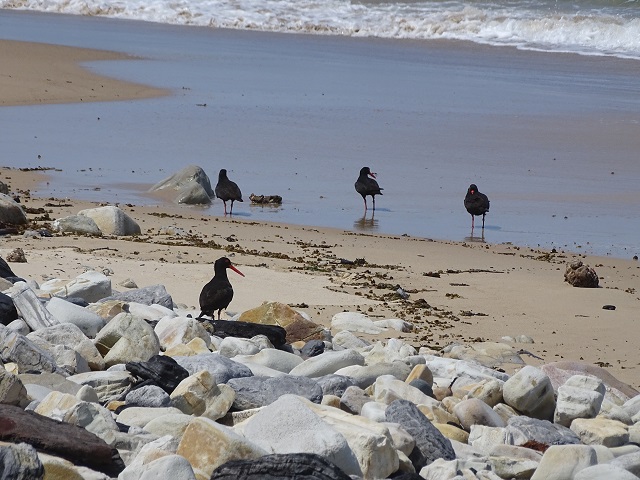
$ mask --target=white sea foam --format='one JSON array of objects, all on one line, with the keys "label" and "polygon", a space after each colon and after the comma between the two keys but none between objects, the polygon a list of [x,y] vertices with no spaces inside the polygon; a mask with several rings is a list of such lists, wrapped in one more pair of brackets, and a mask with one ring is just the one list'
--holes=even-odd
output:
[{"label": "white sea foam", "polygon": [[494,45],[510,45],[528,49],[577,52],[585,54],[608,55],[640,59],[640,8],[634,1],[615,6],[605,1],[577,4],[559,1],[545,3],[522,0],[496,4],[480,2],[438,1],[357,3],[341,0],[134,0],[0,0],[0,7],[5,8],[132,19],[164,23],[281,32],[412,39],[435,39],[439,38],[465,40]]}]

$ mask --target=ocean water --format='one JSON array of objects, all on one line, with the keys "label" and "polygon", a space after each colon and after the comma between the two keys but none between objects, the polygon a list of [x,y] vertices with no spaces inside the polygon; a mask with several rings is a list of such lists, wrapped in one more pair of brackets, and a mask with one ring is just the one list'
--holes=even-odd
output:
[{"label": "ocean water", "polygon": [[507,45],[527,49],[557,52],[576,52],[593,55],[607,55],[640,59],[640,0],[510,0],[506,1],[414,0],[211,0],[0,0],[0,8],[149,21],[170,24],[276,32],[423,40],[428,39],[466,40],[489,45]]},{"label": "ocean water", "polygon": [[[301,35],[167,24],[126,20],[83,15],[65,15],[0,9],[0,38],[106,49],[130,53],[142,59],[88,64],[87,68],[102,74],[171,89],[171,97],[135,101],[0,108],[2,164],[17,167],[47,166],[62,169],[37,194],[108,202],[156,204],[144,191],[188,164],[200,165],[215,185],[218,170],[225,167],[244,192],[245,202],[233,206],[236,218],[334,227],[369,233],[400,234],[446,240],[508,243],[628,258],[640,254],[640,210],[636,208],[640,176],[640,61],[609,55],[577,55],[556,51],[552,53],[466,42],[328,35]],[[471,220],[462,203],[468,184],[476,183],[492,202],[485,229],[471,232]],[[366,211],[353,185],[362,166],[368,165],[377,173],[384,195],[377,198],[377,211]],[[251,206],[247,198],[250,193],[282,196],[285,202],[278,208]],[[204,214],[223,215],[222,203],[217,199],[208,209],[191,208]],[[325,19],[344,20],[344,15],[328,11]],[[390,8],[384,4],[361,4],[362,9]],[[619,7],[592,4],[593,11]],[[632,3],[619,11],[635,11]]]}]

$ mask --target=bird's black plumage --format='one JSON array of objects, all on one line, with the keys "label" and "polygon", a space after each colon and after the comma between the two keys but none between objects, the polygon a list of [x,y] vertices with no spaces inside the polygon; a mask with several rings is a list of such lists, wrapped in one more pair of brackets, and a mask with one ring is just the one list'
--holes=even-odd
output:
[{"label": "bird's black plumage", "polygon": [[230,200],[231,202],[230,215],[232,212],[234,200],[235,201],[243,202],[241,191],[237,184],[228,178],[226,169],[221,169],[219,173],[218,182],[215,188],[216,197],[223,200],[225,215],[227,214],[226,201]]},{"label": "bird's black plumage", "polygon": [[214,276],[203,288],[200,294],[199,301],[201,312],[197,318],[208,315],[215,319],[214,313],[217,309],[219,321],[221,310],[226,308],[230,303],[233,297],[233,289],[227,277],[227,269],[230,268],[242,276],[245,276],[235,267],[234,267],[229,259],[225,257],[221,257],[214,263]]},{"label": "bird's black plumage", "polygon": [[372,173],[369,167],[363,167],[360,171],[359,177],[355,183],[355,190],[362,196],[366,211],[367,209],[366,195],[371,195],[373,200],[373,210],[375,210],[375,195],[382,195],[383,188],[380,188],[376,180],[375,173]]},{"label": "bird's black plumage", "polygon": [[489,209],[490,203],[488,197],[484,194],[478,191],[478,187],[474,184],[471,184],[467,191],[464,201],[464,205],[469,214],[472,216],[472,231],[474,227],[474,216],[478,216],[482,215],[482,227],[484,230],[485,216]]}]

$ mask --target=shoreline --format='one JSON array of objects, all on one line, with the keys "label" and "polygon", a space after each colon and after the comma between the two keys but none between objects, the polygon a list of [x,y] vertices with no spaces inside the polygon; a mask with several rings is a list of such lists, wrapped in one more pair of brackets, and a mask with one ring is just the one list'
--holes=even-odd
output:
[{"label": "shoreline", "polygon": [[[562,254],[511,245],[496,245],[432,240],[418,237],[360,233],[344,230],[232,219],[200,213],[184,207],[170,205],[149,207],[118,205],[142,227],[141,237],[105,237],[95,238],[56,234],[49,238],[4,237],[1,256],[20,246],[25,252],[28,263],[10,265],[15,273],[41,282],[51,277],[73,278],[89,268],[110,273],[114,288],[130,277],[141,287],[163,283],[177,304],[196,309],[199,290],[212,276],[212,262],[222,255],[230,256],[246,277],[230,277],[236,293],[229,312],[241,312],[258,306],[264,301],[276,301],[296,305],[318,323],[328,326],[333,314],[342,311],[359,311],[375,318],[401,318],[415,324],[414,332],[399,335],[411,344],[439,349],[453,343],[501,342],[503,336],[529,335],[534,344],[511,344],[515,350],[522,349],[544,360],[522,355],[526,364],[537,365],[562,360],[579,360],[603,366],[621,381],[639,389],[637,349],[629,335],[634,329],[633,314],[640,304],[640,267],[637,261],[575,254]],[[29,220],[47,215],[51,220],[36,222],[41,226],[83,209],[112,203],[39,198],[28,193],[42,181],[47,181],[46,173],[2,168],[2,178],[15,191],[22,191],[23,206],[30,208]],[[595,268],[600,278],[600,289],[573,288],[563,280],[565,265],[576,258]],[[398,285],[411,295],[403,301],[394,293]],[[341,259],[351,262],[364,257],[364,265],[350,265]],[[606,304],[616,305],[615,311],[601,309]]]}]

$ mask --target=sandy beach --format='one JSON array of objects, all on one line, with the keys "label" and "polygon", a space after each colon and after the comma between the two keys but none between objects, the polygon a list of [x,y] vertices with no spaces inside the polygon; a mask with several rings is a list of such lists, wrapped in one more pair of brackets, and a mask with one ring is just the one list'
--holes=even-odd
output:
[{"label": "sandy beach", "polygon": [[[613,375],[636,388],[640,387],[638,372],[640,361],[634,336],[640,297],[640,266],[636,260],[573,254],[504,244],[440,241],[406,235],[387,235],[218,216],[202,209],[172,205],[140,206],[129,203],[118,205],[142,227],[142,236],[93,238],[63,235],[33,239],[17,235],[3,236],[0,252],[3,258],[15,248],[23,248],[28,262],[10,264],[16,274],[40,282],[52,278],[72,278],[90,268],[110,274],[114,288],[129,277],[140,287],[163,283],[176,303],[196,310],[199,291],[212,275],[214,259],[228,255],[246,277],[231,276],[236,294],[228,313],[242,312],[266,301],[282,301],[307,312],[314,321],[328,325],[334,313],[355,309],[376,318],[402,318],[416,325],[413,333],[401,335],[414,345],[440,349],[453,342],[500,341],[503,336],[529,335],[534,344],[513,344],[515,350],[526,349],[523,359],[533,365],[561,360],[580,360],[606,367]],[[12,75],[1,75],[2,105],[98,101],[166,95],[166,91],[96,76],[79,67],[77,62],[122,59],[122,55],[103,51],[62,48],[51,45],[0,41],[0,58]],[[67,198],[44,197],[38,194],[54,178],[46,172],[3,167],[0,177],[22,201],[34,229],[47,227],[55,220],[92,206],[118,203],[106,193],[99,203]],[[597,269],[600,289],[575,289],[563,280],[566,264],[577,258]],[[395,292],[401,286],[410,296],[404,301]],[[616,310],[603,310],[603,305],[615,305]],[[50,88],[51,80],[65,88]],[[42,57],[56,60],[43,64]]]},{"label": "sandy beach", "polygon": [[[5,235],[0,253],[4,257],[15,248],[23,248],[28,263],[10,264],[16,274],[41,282],[51,278],[72,278],[90,269],[109,273],[114,287],[130,277],[140,287],[162,283],[177,303],[196,310],[199,291],[212,275],[212,264],[219,256],[229,256],[246,277],[230,276],[236,293],[228,313],[242,312],[266,301],[281,301],[306,311],[315,322],[329,325],[332,315],[341,311],[360,311],[374,318],[402,318],[415,324],[414,332],[400,335],[417,347],[426,346],[437,350],[453,342],[501,341],[502,336],[528,335],[534,339],[534,344],[512,344],[515,350],[524,349],[542,360],[523,353],[526,363],[536,365],[561,360],[580,360],[605,367],[619,379],[639,388],[637,347],[633,335],[640,297],[640,268],[637,261],[561,254],[509,245],[441,242],[407,236],[372,235],[339,230],[240,220],[204,215],[189,207],[144,207],[120,205],[142,228],[142,236],[92,238],[64,235],[35,239]],[[65,199],[38,198],[27,193],[47,178],[44,173],[3,168],[1,178],[19,193],[35,227],[43,227],[55,220],[96,204]],[[601,288],[587,289],[570,287],[563,279],[566,263],[578,258],[597,269]],[[411,295],[404,301],[395,294],[398,285]],[[603,310],[603,305],[616,305],[616,310]]]}]

